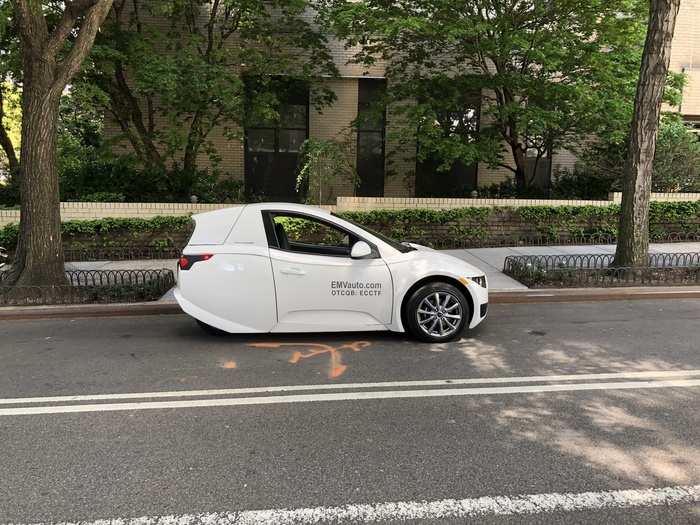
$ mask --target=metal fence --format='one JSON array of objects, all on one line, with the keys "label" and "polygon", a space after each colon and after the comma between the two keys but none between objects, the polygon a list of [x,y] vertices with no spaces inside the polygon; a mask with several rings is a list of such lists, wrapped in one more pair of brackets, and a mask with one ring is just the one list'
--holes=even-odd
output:
[{"label": "metal fence", "polygon": [[0,270],[0,306],[16,305],[76,304],[156,301],[175,285],[175,277],[173,271],[168,269],[149,269],[147,270],[74,270],[66,271],[67,284],[58,286],[9,286],[5,284],[10,273]]},{"label": "metal fence", "polygon": [[659,253],[649,254],[648,266],[640,268],[620,267],[614,266],[614,254],[549,255],[535,255],[507,256],[504,262],[504,273],[531,288],[639,286],[700,285],[700,252],[690,253]]},{"label": "metal fence", "polygon": [[102,261],[135,260],[172,259],[178,258],[182,250],[182,247],[161,247],[130,245],[116,245],[112,246],[107,246],[87,248],[68,248],[64,250],[65,261]]}]

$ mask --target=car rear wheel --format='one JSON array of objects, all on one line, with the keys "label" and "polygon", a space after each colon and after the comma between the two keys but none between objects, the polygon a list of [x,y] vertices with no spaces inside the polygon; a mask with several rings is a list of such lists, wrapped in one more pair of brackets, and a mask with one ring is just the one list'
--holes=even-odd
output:
[{"label": "car rear wheel", "polygon": [[215,336],[224,336],[229,334],[225,331],[212,326],[197,319],[195,319],[197,323],[203,331],[210,335]]},{"label": "car rear wheel", "polygon": [[444,342],[456,339],[461,335],[470,316],[469,305],[463,293],[454,286],[447,283],[433,282],[421,287],[413,293],[407,304],[405,316],[408,331],[416,338],[426,342]]}]

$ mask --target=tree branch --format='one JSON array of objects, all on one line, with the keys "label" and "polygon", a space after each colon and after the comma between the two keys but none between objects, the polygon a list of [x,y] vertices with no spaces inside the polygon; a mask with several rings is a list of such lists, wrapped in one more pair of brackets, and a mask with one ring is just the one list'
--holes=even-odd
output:
[{"label": "tree branch", "polygon": [[84,15],[86,11],[96,5],[99,0],[74,0],[69,2],[65,2],[65,7],[61,19],[49,36],[49,40],[44,50],[52,56],[56,56],[61,49],[74,27],[76,21],[80,16]]},{"label": "tree branch", "polygon": [[41,3],[33,0],[14,0],[15,9],[18,20],[18,26],[22,42],[25,47],[35,52],[40,49],[48,36],[48,28],[41,7]]},{"label": "tree branch", "polygon": [[90,1],[94,4],[87,9],[85,16],[75,41],[66,58],[57,64],[57,72],[56,79],[53,88],[62,91],[75,74],[77,73],[93,45],[97,32],[107,16],[112,6],[113,0],[73,0],[78,5],[87,5]]}]

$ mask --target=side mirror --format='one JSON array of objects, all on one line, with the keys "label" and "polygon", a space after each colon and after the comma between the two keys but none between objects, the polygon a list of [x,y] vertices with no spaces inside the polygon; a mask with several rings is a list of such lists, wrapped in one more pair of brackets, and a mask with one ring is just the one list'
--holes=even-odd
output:
[{"label": "side mirror", "polygon": [[352,247],[350,255],[352,259],[361,259],[370,257],[372,254],[372,250],[368,243],[364,241],[357,241]]}]

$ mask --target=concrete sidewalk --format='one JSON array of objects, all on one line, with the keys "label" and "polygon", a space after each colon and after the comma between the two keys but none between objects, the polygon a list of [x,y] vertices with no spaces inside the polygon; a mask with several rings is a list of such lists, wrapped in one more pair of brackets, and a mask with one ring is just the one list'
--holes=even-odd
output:
[{"label": "concrete sidewalk", "polygon": [[[612,254],[615,250],[615,245],[566,245],[562,246],[528,246],[468,249],[445,250],[445,252],[466,261],[483,270],[487,275],[490,290],[496,292],[521,291],[529,289],[517,281],[503,274],[503,266],[505,258],[510,255],[564,255],[587,254]],[[158,260],[95,261],[66,263],[66,269],[95,270],[146,269],[169,269],[176,271],[177,259],[160,259]],[[691,243],[657,243],[650,246],[650,253],[673,253],[700,252],[700,242]],[[172,290],[163,297],[160,301],[172,301]]]},{"label": "concrete sidewalk", "polygon": [[[511,291],[524,290],[528,288],[519,282],[503,274],[504,261],[507,256],[516,255],[568,255],[591,254],[614,254],[616,245],[605,244],[607,245],[574,245],[552,246],[527,246],[469,249],[446,250],[447,253],[464,260],[483,270],[487,275],[489,282],[489,290],[494,291]],[[649,253],[677,253],[700,252],[700,243],[696,242],[688,243],[656,243],[650,245]]]}]

